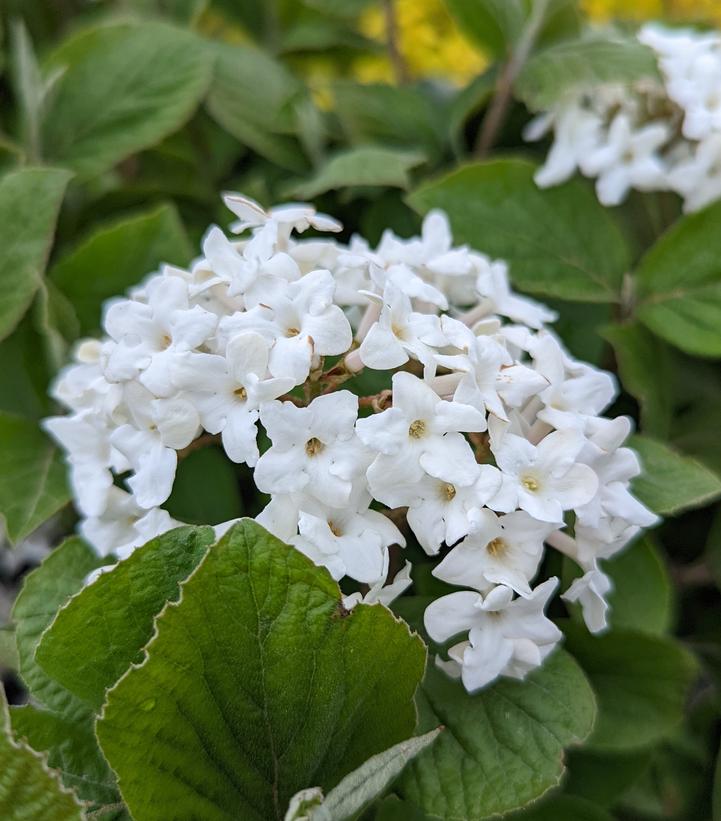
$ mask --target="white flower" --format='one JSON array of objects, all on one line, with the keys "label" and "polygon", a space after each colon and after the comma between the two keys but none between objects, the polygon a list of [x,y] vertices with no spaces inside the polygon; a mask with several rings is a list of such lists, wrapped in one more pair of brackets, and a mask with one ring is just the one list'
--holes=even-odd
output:
[{"label": "white flower", "polygon": [[486,424],[484,413],[469,406],[443,400],[423,381],[408,373],[400,372],[392,376],[393,407],[373,416],[358,420],[356,427],[360,438],[366,446],[378,454],[368,471],[368,479],[371,490],[377,499],[392,491],[392,481],[388,481],[389,471],[403,462],[411,481],[422,476],[423,471],[436,478],[461,486],[471,485],[477,479],[478,467],[472,449],[460,432],[475,432],[485,430]]},{"label": "white flower", "polygon": [[224,356],[201,353],[189,353],[176,357],[173,363],[172,379],[177,388],[182,389],[197,409],[204,429],[214,434],[221,433],[223,445],[228,456],[235,462],[246,462],[252,466],[258,459],[256,423],[261,405],[291,390],[294,384],[291,378],[267,378],[269,351],[268,342],[255,332],[238,333],[228,343]]},{"label": "white flower", "polygon": [[515,321],[524,323],[532,328],[541,328],[546,323],[554,321],[557,317],[556,313],[545,306],[527,297],[522,297],[511,291],[508,276],[508,267],[506,263],[500,260],[491,261],[480,255],[474,255],[477,265],[476,291],[480,297],[488,301],[490,310]]},{"label": "white flower", "polygon": [[405,591],[412,584],[411,571],[411,563],[407,561],[404,566],[395,576],[391,584],[384,584],[382,580],[371,586],[365,595],[357,592],[343,598],[343,606],[350,611],[357,603],[389,605]]},{"label": "white flower", "polygon": [[263,492],[284,494],[304,491],[330,506],[339,507],[349,502],[353,479],[365,470],[369,459],[354,429],[358,408],[358,397],[345,390],[328,395],[317,397],[308,407],[300,408],[289,402],[275,402],[266,404],[261,411],[261,420],[273,444],[258,460],[254,476],[257,485]]},{"label": "white flower", "polygon": [[472,588],[484,592],[494,585],[505,585],[524,597],[531,596],[530,582],[537,570],[542,557],[544,540],[549,533],[557,529],[557,524],[542,523],[522,511],[512,512],[500,517],[485,508],[476,516],[472,533],[460,544],[453,549],[433,571],[433,575],[451,584]]},{"label": "white flower", "polygon": [[286,238],[293,229],[300,233],[312,227],[319,231],[327,231],[336,232],[342,230],[342,226],[338,221],[327,215],[318,212],[312,205],[301,203],[291,203],[271,208],[267,211],[255,201],[248,197],[234,193],[229,193],[224,196],[225,204],[240,220],[231,227],[235,233],[240,233],[252,227],[263,227],[271,222],[277,224],[282,232],[286,232]]},{"label": "white flower", "polygon": [[698,210],[721,197],[721,130],[708,136],[695,147],[692,154],[674,164],[668,174],[669,187],[684,197],[684,211],[691,212]]},{"label": "white flower", "polygon": [[584,438],[575,431],[557,431],[548,435],[536,446],[516,434],[506,433],[493,446],[496,462],[503,474],[503,485],[497,496],[490,500],[489,506],[500,511],[507,512],[519,507],[543,522],[558,522],[563,520],[563,511],[582,506],[592,499],[598,487],[598,480],[592,469],[575,461],[585,442]]},{"label": "white flower", "polygon": [[582,576],[574,580],[566,592],[561,595],[563,599],[572,603],[578,602],[581,606],[584,620],[589,630],[593,633],[598,633],[607,628],[607,614],[609,607],[606,597],[614,588],[610,578],[595,565]]},{"label": "white flower", "polygon": [[460,666],[463,684],[469,692],[474,692],[488,684],[501,675],[522,679],[529,671],[539,666],[561,638],[561,632],[544,614],[544,609],[559,581],[553,577],[535,588],[528,598],[512,599],[513,593],[509,587],[499,586],[492,589],[485,597],[478,592],[464,591],[449,594],[431,603],[426,610],[424,621],[427,632],[435,642],[444,642],[459,633],[469,631],[468,640],[456,645],[449,650],[449,657]]}]

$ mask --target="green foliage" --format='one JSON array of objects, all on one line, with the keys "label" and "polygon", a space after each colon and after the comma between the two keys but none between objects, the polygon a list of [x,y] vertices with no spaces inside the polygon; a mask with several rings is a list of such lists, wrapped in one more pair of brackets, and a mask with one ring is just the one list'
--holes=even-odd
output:
[{"label": "green foliage", "polygon": [[103,574],[91,585],[83,589],[62,608],[42,637],[34,656],[45,672],[96,711],[102,707],[106,689],[114,685],[132,663],[140,661],[143,647],[152,635],[154,618],[168,602],[177,600],[180,585],[197,566],[213,539],[212,529],[186,527],[171,531],[156,538],[122,562],[110,573]]},{"label": "green foliage", "polygon": [[66,480],[66,469],[60,454],[34,422],[12,415],[0,412],[0,511],[4,519],[8,537],[13,541],[21,540],[67,503],[70,497]]},{"label": "green foliage", "polygon": [[520,807],[534,800],[559,782],[564,769],[563,748],[583,741],[591,732],[596,711],[594,695],[582,671],[568,654],[559,649],[522,683],[505,679],[472,696],[459,692],[458,683],[430,666],[418,694],[420,730],[443,724],[446,729],[432,747],[413,761],[402,774],[397,790],[432,815],[473,821]]},{"label": "green foliage", "polygon": [[407,189],[410,182],[409,171],[423,162],[423,155],[417,152],[402,151],[394,149],[367,146],[348,150],[329,159],[312,178],[301,183],[292,190],[292,194],[308,199],[313,198],[328,191],[343,189],[353,186],[386,186]]},{"label": "green foliage", "polygon": [[656,77],[658,73],[655,58],[651,49],[641,44],[635,38],[585,36],[581,38],[563,41],[536,53],[526,64],[516,82],[516,94],[533,109],[543,109],[577,88],[587,89],[602,83],[613,82],[631,82],[650,77]]},{"label": "green foliage", "polygon": [[120,789],[131,812],[142,819],[166,818],[168,802],[182,806],[187,817],[260,819],[281,818],[291,797],[302,788],[316,784],[327,789],[374,754],[409,736],[415,725],[412,695],[423,673],[425,654],[422,642],[383,608],[360,605],[349,614],[342,608],[337,587],[328,574],[293,549],[287,547],[250,520],[242,520],[209,553],[182,587],[179,601],[164,608],[142,664],[129,670],[109,693],[97,731],[102,748],[120,780]]},{"label": "green foliage", "polygon": [[533,181],[534,165],[518,159],[503,159],[467,166],[436,181],[426,184],[411,194],[409,203],[422,213],[439,207],[448,213],[455,239],[479,248],[489,255],[508,260],[513,283],[523,290],[570,300],[605,302],[618,300],[622,275],[629,265],[628,251],[623,237],[609,213],[600,206],[590,188],[576,180],[546,191],[539,190]]},{"label": "green foliage", "polygon": [[80,804],[72,793],[63,787],[55,773],[49,769],[43,757],[25,744],[16,740],[12,733],[5,694],[0,691],[0,817],[9,821],[21,821],[25,819],[51,818],[55,821],[80,821],[83,817]]},{"label": "green foliage", "polygon": [[120,24],[94,27],[84,31],[64,43],[49,57],[49,66],[63,71],[45,117],[42,138],[43,157],[59,165],[66,166],[87,177],[100,173],[134,153],[155,144],[186,122],[196,108],[210,81],[212,55],[204,43],[189,32],[156,22],[146,22],[141,25]]},{"label": "green foliage", "polygon": [[163,263],[186,265],[192,257],[191,247],[175,206],[163,205],[145,212],[96,229],[70,253],[62,257],[51,270],[49,276],[71,302],[77,315],[82,333],[92,333],[98,330],[102,303],[105,299],[123,294],[128,288],[137,284],[140,275],[154,271]]},{"label": "green foliage", "polygon": [[67,183],[72,175],[65,171],[55,169],[27,168],[7,174],[0,179],[0,339],[5,338],[17,325],[29,306],[40,284],[52,242],[55,224]]},{"label": "green foliage", "polygon": [[721,217],[721,203],[715,203],[703,210],[685,217],[677,222],[647,253],[641,261],[637,273],[640,302],[637,313],[640,320],[653,332],[690,354],[704,356],[721,357],[721,264],[719,260],[719,221]]},{"label": "green foliage", "polygon": [[565,626],[567,646],[588,676],[598,701],[598,717],[588,745],[600,751],[619,750],[623,751],[646,747],[669,735],[681,722],[689,686],[697,674],[697,665],[692,655],[672,639],[619,629],[600,636],[592,636],[580,625],[570,623]]},{"label": "green foliage", "polygon": [[633,491],[644,503],[657,513],[664,515],[675,515],[684,510],[705,505],[721,496],[721,478],[694,459],[683,455],[661,442],[646,436],[637,435],[631,438],[630,444],[639,454],[643,468],[643,473],[633,481]]}]

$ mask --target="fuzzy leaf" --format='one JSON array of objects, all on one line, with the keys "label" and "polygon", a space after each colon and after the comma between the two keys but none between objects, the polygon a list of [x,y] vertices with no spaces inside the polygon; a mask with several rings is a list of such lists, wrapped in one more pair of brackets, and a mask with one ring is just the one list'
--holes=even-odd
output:
[{"label": "fuzzy leaf", "polygon": [[168,806],[182,806],[184,815],[211,821],[242,818],[246,821],[281,819],[292,795],[313,783],[326,790],[370,757],[411,734],[416,720],[412,695],[423,673],[425,653],[421,640],[382,606],[358,605],[350,614],[342,608],[339,589],[326,570],[314,566],[305,556],[275,539],[252,520],[242,520],[213,548],[183,586],[180,600],[166,608],[156,620],[156,633],[146,648],[146,659],[140,666],[131,668],[109,693],[97,730],[101,746],[119,779],[121,792],[132,814],[147,821],[166,819]]},{"label": "fuzzy leaf", "polygon": [[30,305],[34,295],[41,284],[47,258],[52,244],[56,220],[67,184],[72,175],[66,171],[47,168],[26,168],[6,174],[0,180],[0,340],[9,335],[17,325]]},{"label": "fuzzy leaf", "polygon": [[410,195],[409,203],[423,214],[434,207],[448,212],[456,243],[464,243],[493,257],[509,261],[511,277],[516,286],[526,291],[571,300],[606,302],[617,300],[623,274],[628,269],[629,255],[624,238],[608,211],[601,206],[588,186],[577,179],[546,191],[539,189],[533,180],[534,165],[520,159],[503,159],[466,166],[434,182],[428,183]]}]

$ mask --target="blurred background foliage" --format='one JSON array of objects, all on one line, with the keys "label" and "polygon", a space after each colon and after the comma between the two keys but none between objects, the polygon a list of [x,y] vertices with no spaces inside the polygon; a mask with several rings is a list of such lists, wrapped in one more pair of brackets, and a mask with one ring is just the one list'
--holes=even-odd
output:
[{"label": "blurred background foliage", "polygon": [[[189,265],[208,223],[229,224],[218,192],[237,189],[267,205],[289,199],[309,199],[344,222],[344,239],[356,230],[375,243],[386,226],[405,236],[418,231],[423,210],[443,202],[446,188],[422,185],[488,155],[540,159],[548,145],[527,146],[520,135],[531,114],[522,100],[510,98],[496,129],[484,128],[532,5],[531,0],[3,0],[0,8],[0,265],[0,502],[9,541],[26,546],[23,553],[0,552],[4,597],[0,602],[0,626],[7,624],[15,585],[27,566],[74,527],[62,465],[36,425],[52,408],[47,386],[79,337],[98,332],[102,301],[129,288],[162,262]],[[448,207],[458,238],[494,255],[509,257],[516,284],[561,309],[558,331],[574,354],[618,373],[624,389],[613,411],[631,414],[650,441],[637,444],[653,473],[643,491],[669,519],[618,561],[615,626],[675,633],[703,659],[704,668],[683,724],[643,749],[574,752],[563,791],[575,799],[527,818],[568,818],[683,819],[710,819],[714,763],[719,742],[721,519],[716,501],[721,494],[719,329],[712,344],[653,334],[633,316],[633,299],[587,296],[534,280],[533,259],[525,270],[498,238],[502,222],[519,235],[536,210],[554,210],[560,242],[620,280],[680,216],[680,203],[671,195],[634,195],[608,219],[583,182],[571,186],[577,211],[555,212],[558,193],[535,191],[526,164],[513,160],[480,174],[466,201],[481,210]],[[644,18],[719,26],[721,4],[712,0],[550,0],[533,43],[540,50],[576,36],[587,26],[625,31]],[[209,449],[183,462],[168,508],[184,521],[213,523],[258,510],[263,502],[252,492],[248,472]],[[435,590],[422,550],[415,550],[415,593],[426,596]],[[0,667],[13,670],[12,642],[7,627],[0,629]],[[377,818],[409,818],[408,809],[385,802]],[[364,373],[352,388],[367,394],[380,388]],[[596,232],[599,249],[587,249],[582,239]],[[27,171],[30,166],[49,166],[70,172]],[[721,280],[721,263],[710,275]]]}]

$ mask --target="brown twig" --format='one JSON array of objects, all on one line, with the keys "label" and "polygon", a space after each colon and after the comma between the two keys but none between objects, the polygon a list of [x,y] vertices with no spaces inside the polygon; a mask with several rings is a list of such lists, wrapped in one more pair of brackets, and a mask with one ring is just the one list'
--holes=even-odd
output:
[{"label": "brown twig", "polygon": [[221,443],[221,438],[220,434],[203,433],[187,446],[177,452],[178,460],[182,460],[192,453],[205,447]]},{"label": "brown twig", "polygon": [[369,407],[376,413],[381,412],[390,406],[392,399],[392,391],[389,389],[385,389],[374,395],[359,397],[359,407]]},{"label": "brown twig", "polygon": [[493,98],[481,126],[473,152],[479,159],[485,157],[494,144],[500,130],[506,119],[515,81],[533,49],[543,23],[549,0],[535,0],[530,16],[514,50],[503,66],[498,78]]},{"label": "brown twig", "polygon": [[383,9],[385,22],[386,38],[386,44],[396,83],[402,85],[408,82],[409,78],[408,69],[399,47],[398,25],[395,10],[394,0],[383,0]]}]

